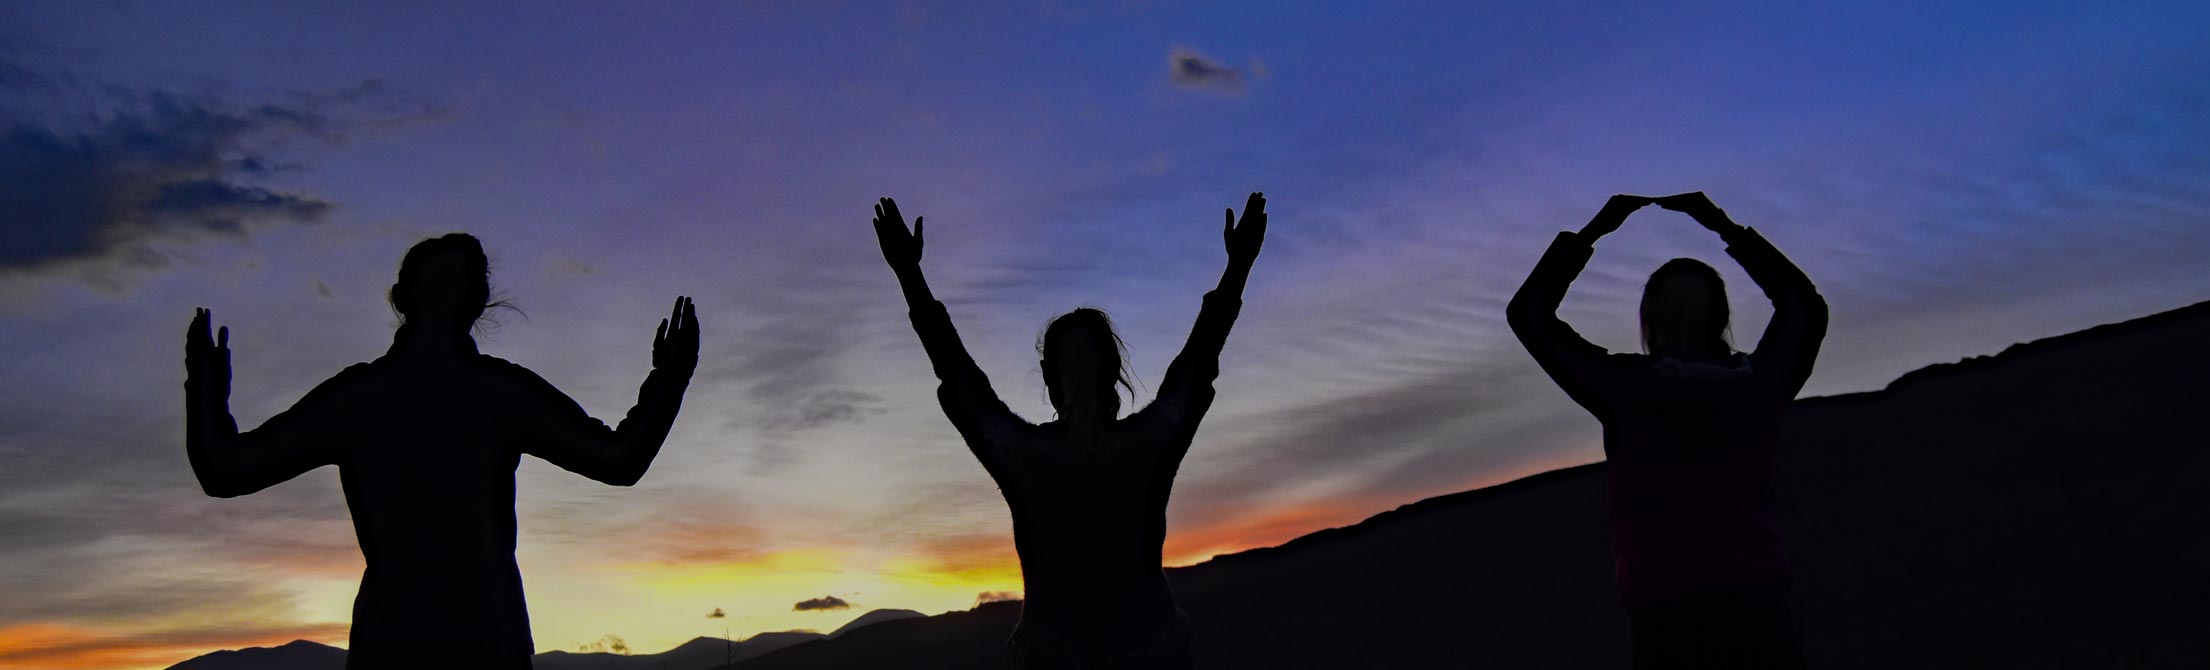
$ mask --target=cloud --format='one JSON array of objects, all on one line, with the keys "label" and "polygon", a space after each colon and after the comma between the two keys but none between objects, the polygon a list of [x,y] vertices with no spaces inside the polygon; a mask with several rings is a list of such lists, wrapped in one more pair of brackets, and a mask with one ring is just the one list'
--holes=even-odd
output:
[{"label": "cloud", "polygon": [[975,607],[995,602],[1017,601],[1023,599],[1023,593],[1015,591],[985,591],[977,594],[974,604]]},{"label": "cloud", "polygon": [[578,651],[584,653],[611,653],[619,655],[628,655],[631,651],[625,640],[618,635],[608,634],[590,643],[578,646]]},{"label": "cloud", "polygon": [[847,601],[832,595],[827,595],[822,597],[801,601],[793,605],[793,611],[825,611],[849,609],[852,605]]},{"label": "cloud", "polygon": [[852,389],[827,389],[810,394],[784,411],[771,414],[765,419],[764,427],[773,430],[801,431],[839,424],[861,424],[867,415],[881,413],[884,400],[881,396]]},{"label": "cloud", "polygon": [[205,96],[166,92],[122,93],[114,109],[93,113],[75,110],[32,111],[39,100],[72,99],[71,91],[88,86],[66,77],[46,77],[12,65],[0,64],[0,93],[23,97],[0,112],[0,215],[0,272],[33,271],[72,261],[107,261],[138,269],[164,268],[171,258],[154,243],[212,237],[242,239],[255,227],[310,224],[326,220],[335,204],[315,194],[251,182],[295,167],[275,155],[301,138],[329,144],[342,141],[350,131],[436,115],[436,111],[415,102],[392,108],[379,79],[338,91],[295,94],[286,101],[239,105]]},{"label": "cloud", "polygon": [[1238,94],[1243,91],[1246,75],[1244,71],[1218,61],[1185,46],[1174,46],[1169,53],[1170,79],[1175,86],[1188,89]]}]

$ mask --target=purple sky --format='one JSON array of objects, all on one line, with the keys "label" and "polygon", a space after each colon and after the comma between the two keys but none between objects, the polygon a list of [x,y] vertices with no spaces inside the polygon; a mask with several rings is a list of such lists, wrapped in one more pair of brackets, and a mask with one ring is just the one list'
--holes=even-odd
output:
[{"label": "purple sky", "polygon": [[[181,331],[198,305],[232,328],[239,420],[255,425],[340,368],[381,354],[395,322],[382,297],[405,247],[433,233],[471,231],[494,254],[495,282],[527,315],[505,315],[483,349],[536,370],[601,417],[619,417],[646,371],[652,326],[675,294],[696,295],[705,334],[702,368],[666,451],[640,486],[612,490],[532,460],[521,469],[522,557],[541,649],[571,648],[615,632],[646,652],[721,628],[702,614],[727,607],[739,635],[787,627],[833,628],[854,613],[789,613],[797,584],[868,607],[954,610],[1005,581],[1005,507],[935,406],[930,373],[866,224],[873,198],[888,195],[930,221],[926,268],[976,357],[1016,412],[1048,418],[1032,344],[1046,318],[1082,304],[1112,311],[1143,382],[1156,383],[1222,266],[1218,212],[1263,189],[1274,223],[1224,358],[1217,402],[1177,483],[1168,553],[1183,561],[1349,521],[1404,502],[1598,458],[1597,425],[1546,381],[1505,329],[1501,307],[1556,230],[1579,227],[1609,194],[1704,191],[1803,265],[1832,304],[1833,329],[1807,394],[1870,390],[1915,367],[2210,298],[2210,4],[1738,6],[1304,3],[1257,8],[883,3],[469,9],[118,2],[0,4],[0,334],[16,353],[1,359],[0,562],[0,669],[11,666],[8,631],[77,630],[136,640],[343,623],[360,562],[332,469],[235,501],[208,500],[195,489],[181,448]],[[1630,351],[1640,281],[1665,258],[1694,255],[1718,266],[1733,289],[1737,333],[1756,333],[1770,310],[1712,237],[1678,214],[1650,210],[1605,241],[1562,313],[1599,345]],[[979,552],[994,569],[955,570]]]}]

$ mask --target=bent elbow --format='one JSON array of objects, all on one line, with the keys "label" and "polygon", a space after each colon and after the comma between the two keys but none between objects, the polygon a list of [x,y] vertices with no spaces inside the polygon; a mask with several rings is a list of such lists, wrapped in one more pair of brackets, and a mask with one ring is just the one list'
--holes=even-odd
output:
[{"label": "bent elbow", "polygon": [[625,465],[609,470],[598,480],[606,484],[619,487],[632,487],[641,481],[647,470],[647,463],[637,465]]},{"label": "bent elbow", "polygon": [[236,498],[253,492],[244,487],[202,476],[198,480],[204,494],[210,497],[224,499]]},{"label": "bent elbow", "polygon": [[1544,317],[1544,311],[1533,301],[1516,294],[1513,299],[1507,304],[1506,310],[1507,324],[1514,332],[1531,332]]},{"label": "bent elbow", "polygon": [[1823,295],[1814,289],[1808,288],[1804,291],[1802,306],[1808,320],[1817,325],[1823,330],[1828,321],[1829,315],[1829,306]]}]

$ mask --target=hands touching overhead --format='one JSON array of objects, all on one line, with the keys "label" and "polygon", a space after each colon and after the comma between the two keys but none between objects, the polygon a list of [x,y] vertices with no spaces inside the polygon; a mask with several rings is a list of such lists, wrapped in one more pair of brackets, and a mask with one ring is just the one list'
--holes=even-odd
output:
[{"label": "hands touching overhead", "polygon": [[699,326],[695,313],[695,306],[688,296],[679,296],[675,302],[670,316],[660,322],[654,341],[653,352],[654,368],[688,373],[696,368],[699,351]]},{"label": "hands touching overhead", "polygon": [[1592,220],[1580,231],[1581,235],[1588,237],[1590,241],[1617,230],[1627,217],[1635,211],[1654,202],[1656,198],[1634,195],[1618,194],[1612,196]]},{"label": "hands touching overhead", "polygon": [[1591,240],[1616,231],[1628,216],[1644,206],[1655,204],[1662,208],[1687,214],[1709,230],[1723,235],[1743,228],[1733,222],[1701,191],[1656,197],[1621,194],[1612,196],[1600,211],[1579,233]]},{"label": "hands touching overhead", "polygon": [[1654,202],[1663,208],[1687,214],[1710,231],[1724,235],[1744,228],[1734,222],[1701,191],[1697,191],[1656,198]]}]

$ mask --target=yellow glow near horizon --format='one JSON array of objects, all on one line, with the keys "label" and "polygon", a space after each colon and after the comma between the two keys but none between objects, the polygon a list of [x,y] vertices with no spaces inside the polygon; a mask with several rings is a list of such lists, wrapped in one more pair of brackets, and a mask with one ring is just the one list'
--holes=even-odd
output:
[{"label": "yellow glow near horizon", "polygon": [[[946,562],[931,557],[903,555],[882,556],[840,548],[810,547],[771,552],[743,561],[684,563],[641,562],[579,567],[574,579],[526,579],[524,584],[561,583],[561,587],[528,587],[533,626],[539,650],[572,650],[610,634],[622,637],[635,653],[656,653],[699,636],[744,638],[768,631],[809,630],[826,633],[872,609],[907,609],[932,614],[969,609],[982,591],[1020,591],[1021,580],[1016,560],[1008,554],[999,562]],[[796,611],[796,602],[832,595],[851,603],[846,610]],[[706,616],[719,607],[726,616],[717,620]]]}]

